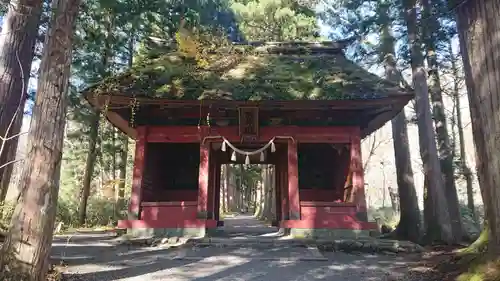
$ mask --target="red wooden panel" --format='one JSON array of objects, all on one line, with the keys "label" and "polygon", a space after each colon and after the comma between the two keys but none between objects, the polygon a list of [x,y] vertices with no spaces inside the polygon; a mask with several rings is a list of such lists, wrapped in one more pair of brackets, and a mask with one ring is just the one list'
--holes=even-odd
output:
[{"label": "red wooden panel", "polygon": [[174,222],[193,219],[196,219],[196,214],[197,210],[195,205],[188,206],[176,205],[172,206],[142,206],[141,218],[146,221],[155,220],[162,220]]},{"label": "red wooden panel", "polygon": [[350,216],[346,215],[339,215],[337,216],[333,216],[325,219],[319,220],[288,220],[280,222],[280,227],[285,228],[313,229],[340,229],[363,230],[376,230],[377,228],[376,223],[358,221]]},{"label": "red wooden panel", "polygon": [[[292,136],[296,141],[307,142],[349,143],[351,136],[359,135],[359,127],[309,127],[287,126],[277,126],[275,127],[261,127],[258,142],[267,142],[274,137],[279,136]],[[204,126],[199,128],[196,126],[152,126],[148,128],[147,142],[171,142],[175,143],[190,142],[198,142],[203,140],[207,136],[223,136],[230,141],[239,141],[238,126],[218,127],[208,127]],[[217,139],[211,138],[207,138],[211,140],[217,141]]]},{"label": "red wooden panel", "polygon": [[214,220],[201,220],[195,219],[193,220],[179,220],[175,221],[165,220],[122,220],[118,221],[117,229],[123,229],[130,228],[134,229],[153,228],[153,229],[158,228],[203,228],[201,227],[210,228],[216,228],[218,223]]},{"label": "red wooden panel", "polygon": [[300,201],[301,199],[301,204],[302,206],[302,201],[323,201],[334,202],[336,199],[336,188],[332,188],[331,190],[309,189],[302,189],[299,191]]},{"label": "red wooden panel", "polygon": [[197,205],[197,201],[167,201],[165,202],[143,202],[142,201],[141,206],[154,207],[159,207],[163,206],[170,207],[174,206],[175,207],[196,207]]},{"label": "red wooden panel", "polygon": [[161,199],[162,197],[164,201],[195,201],[197,200],[198,192],[197,190],[165,190],[161,191]]},{"label": "red wooden panel", "polygon": [[310,207],[306,207],[302,206],[301,209],[301,219],[306,220],[322,220],[329,219],[333,215],[346,215],[355,216],[356,212],[356,206],[328,206]]}]

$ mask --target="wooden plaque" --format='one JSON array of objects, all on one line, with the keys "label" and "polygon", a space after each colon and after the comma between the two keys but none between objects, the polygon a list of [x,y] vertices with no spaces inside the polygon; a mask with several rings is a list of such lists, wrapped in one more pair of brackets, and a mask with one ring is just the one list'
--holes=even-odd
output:
[{"label": "wooden plaque", "polygon": [[258,139],[259,131],[259,113],[257,107],[239,107],[239,135],[243,141],[250,141]]}]

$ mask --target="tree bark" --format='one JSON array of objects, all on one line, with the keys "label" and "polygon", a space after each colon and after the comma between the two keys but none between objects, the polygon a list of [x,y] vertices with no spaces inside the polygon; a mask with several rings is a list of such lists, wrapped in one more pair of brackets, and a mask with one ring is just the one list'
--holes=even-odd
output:
[{"label": "tree bark", "polygon": [[[21,0],[19,1],[11,1],[8,6],[8,10],[3,19],[2,29],[0,35],[0,136],[4,138],[18,135],[21,128],[31,66],[34,54],[34,49],[41,13],[42,0]],[[0,165],[3,165],[14,160],[16,155],[18,142],[18,137],[11,138],[13,139],[0,141]],[[4,201],[10,181],[13,165],[8,165],[0,169],[0,201]]]},{"label": "tree bark", "polygon": [[[99,134],[101,113],[97,110],[91,109],[94,111],[90,121],[89,150],[87,155],[86,166],[81,193],[79,209],[79,225],[85,225],[87,204],[90,193],[91,184],[98,152],[96,146]],[[106,20],[104,20],[105,33],[106,35],[104,42],[103,51],[101,59],[101,66],[100,75],[102,79],[106,78],[110,73],[108,69],[112,54],[111,46],[112,47],[111,36],[113,24],[110,12],[108,11],[106,15]],[[116,158],[114,142],[114,128],[111,128],[113,136],[112,155],[112,161],[110,169],[112,174],[112,179],[115,180],[115,164]],[[113,189],[115,185],[113,181]]]},{"label": "tree bark", "polygon": [[269,221],[273,219],[272,210],[272,198],[273,188],[271,180],[272,170],[272,166],[267,164],[262,166],[265,167],[263,181],[265,185],[264,194],[264,208],[262,216],[265,220]]},{"label": "tree bark", "polygon": [[265,206],[264,198],[265,190],[265,167],[263,167],[260,174],[260,179],[257,183],[256,195],[255,200],[255,208],[256,206],[255,212],[255,216],[260,219],[264,218],[263,217],[263,213]]},{"label": "tree bark", "polygon": [[436,38],[432,36],[437,33],[440,27],[436,17],[431,15],[437,14],[433,10],[430,0],[422,0],[422,4],[424,9],[424,17],[426,21],[424,25],[425,35],[425,43],[427,55],[427,63],[430,69],[429,73],[430,77],[429,81],[434,123],[436,130],[441,170],[443,174],[445,191],[446,198],[448,202],[448,209],[450,216],[453,238],[454,241],[460,241],[465,234],[460,213],[460,206],[458,199],[457,188],[455,184],[455,172],[453,166],[453,153],[449,136],[441,86],[441,80],[439,76],[439,67],[437,57]]},{"label": "tree bark", "polygon": [[121,140],[121,147],[119,155],[119,179],[120,181],[118,185],[118,190],[117,215],[120,215],[120,212],[124,207],[126,179],[127,160],[128,156],[128,136],[122,133]]},{"label": "tree bark", "polygon": [[[5,201],[9,188],[11,184],[12,175],[14,171],[16,164],[13,163],[4,167],[3,172],[0,178],[0,202]],[[6,163],[11,162],[16,160],[18,149],[18,142],[20,138],[16,137],[14,142],[14,139],[10,140],[8,146],[6,143],[6,150],[4,150],[3,154],[9,154],[3,156],[6,156]],[[12,129],[12,135],[19,135],[22,125],[24,114],[16,114],[16,118],[13,124]],[[19,165],[22,165],[22,162],[20,160]],[[12,183],[16,186],[18,183]]]},{"label": "tree bark", "polygon": [[437,141],[441,171],[444,181],[445,195],[447,200],[450,219],[452,228],[453,240],[460,241],[465,234],[461,219],[460,208],[455,181],[453,162],[453,153],[448,133],[446,116],[442,94],[441,81],[439,74],[439,67],[437,57],[436,38],[433,36],[439,31],[440,25],[436,17],[432,16],[438,13],[432,9],[431,0],[421,0],[423,8],[423,16],[425,19],[423,26],[425,43],[427,55],[427,62],[430,69],[429,73],[430,77],[429,81],[430,85],[429,89],[432,104],[434,124],[437,137]]},{"label": "tree bark", "polygon": [[0,257],[0,280],[45,281],[47,272],[58,198],[59,184],[67,101],[67,95],[73,46],[74,25],[78,12],[80,0],[53,0],[52,4],[53,12],[50,27],[45,40],[35,103],[29,136],[28,146],[29,150],[25,164],[20,185],[21,193],[11,221],[11,227],[7,235]]},{"label": "tree bark", "polygon": [[453,238],[449,213],[444,188],[435,140],[435,134],[433,129],[429,98],[426,72],[423,66],[423,59],[420,41],[417,36],[417,10],[415,0],[404,0],[404,14],[407,25],[409,42],[411,55],[412,77],[416,95],[416,101],[415,99],[418,126],[419,130],[419,140],[420,152],[424,168],[424,174],[427,178],[428,186],[427,199],[430,203],[425,206],[430,208],[427,213],[431,216],[425,216],[426,224],[426,239],[430,242],[436,241],[449,243],[454,242]]},{"label": "tree bark", "polygon": [[500,21],[500,0],[477,0],[464,2],[459,5],[452,0],[450,4],[456,6],[457,20],[461,50],[463,59],[471,116],[473,135],[476,150],[477,164],[477,173],[484,202],[487,221],[490,228],[489,237],[488,251],[494,254],[500,253],[500,189],[498,185],[500,181],[500,119],[498,115],[500,111],[500,60]]},{"label": "tree bark", "polygon": [[[409,146],[407,123],[404,108],[391,122],[397,180],[399,198],[400,220],[394,232],[398,238],[415,242],[419,242],[421,238],[421,219],[411,162],[411,156]],[[391,21],[389,15],[389,5],[385,3],[381,4],[379,14],[381,18],[381,49],[385,70],[385,75],[387,79],[397,84],[400,84],[400,74],[396,67],[396,63],[394,47],[394,38],[390,31]]]},{"label": "tree bark", "polygon": [[[117,215],[120,216],[120,212],[125,206],[124,202],[125,200],[126,172],[127,168],[128,150],[129,140],[127,135],[121,133],[121,147],[119,155],[119,177],[120,181],[118,185],[118,194],[117,211]],[[129,69],[133,67],[134,48],[135,42],[134,38],[134,34],[135,33],[131,32],[131,36],[128,45],[129,58],[128,59],[128,65]],[[133,31],[136,29],[134,28],[131,30]]]},{"label": "tree bark", "polygon": [[92,177],[93,179],[94,168],[97,156],[97,151],[96,147],[99,130],[100,118],[100,112],[93,112],[93,113],[90,125],[89,142],[89,147],[84,174],[82,187],[80,197],[80,202],[78,212],[78,222],[80,226],[84,226],[86,219],[86,213],[88,198],[90,194],[91,185]]},{"label": "tree bark", "polygon": [[467,204],[470,211],[475,222],[478,223],[477,215],[475,210],[474,197],[473,182],[472,173],[471,169],[467,163],[465,149],[464,130],[462,120],[462,113],[460,97],[459,82],[459,72],[457,64],[457,59],[454,54],[451,46],[452,46],[450,41],[449,48],[449,52],[452,57],[451,63],[452,65],[452,72],[454,79],[453,94],[455,109],[456,119],[456,123],[459,139],[459,153],[460,169],[463,176],[466,182]]}]

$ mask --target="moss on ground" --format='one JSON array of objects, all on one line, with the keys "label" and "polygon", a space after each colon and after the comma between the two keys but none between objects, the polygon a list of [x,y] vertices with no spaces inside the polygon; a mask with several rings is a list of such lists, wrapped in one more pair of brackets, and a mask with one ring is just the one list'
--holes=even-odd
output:
[{"label": "moss on ground", "polygon": [[463,273],[462,273],[455,279],[458,281],[496,281],[500,280],[500,258],[491,256],[486,254],[470,254],[467,256],[462,256],[461,263],[468,269]]}]

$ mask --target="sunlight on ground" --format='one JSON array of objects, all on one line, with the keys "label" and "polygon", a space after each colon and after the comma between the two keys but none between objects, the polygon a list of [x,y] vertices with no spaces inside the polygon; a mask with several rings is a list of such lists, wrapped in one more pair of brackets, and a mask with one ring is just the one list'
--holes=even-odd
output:
[{"label": "sunlight on ground", "polygon": [[500,280],[500,259],[497,258],[496,260],[492,261],[486,257],[478,257],[470,263],[470,268],[467,273],[461,274],[457,279],[457,281],[496,281]]},{"label": "sunlight on ground", "polygon": [[[201,278],[210,276],[224,271],[232,267],[238,266],[243,264],[249,262],[249,259],[248,259],[230,255],[226,256],[209,257],[196,262],[181,266],[167,269],[158,274],[153,274],[155,278],[165,278],[165,280],[169,279],[182,280],[192,280],[195,278]],[[134,278],[129,279],[130,281],[135,280],[139,280],[143,281],[144,277],[139,276]],[[237,280],[235,279],[226,279],[229,280]],[[248,280],[247,278],[242,280]]]}]

